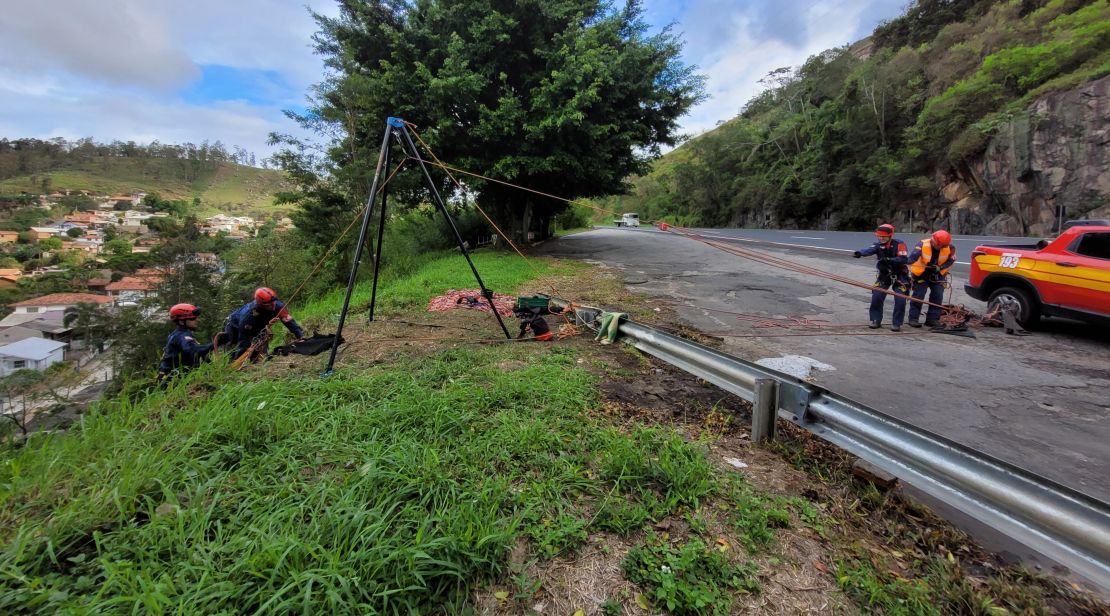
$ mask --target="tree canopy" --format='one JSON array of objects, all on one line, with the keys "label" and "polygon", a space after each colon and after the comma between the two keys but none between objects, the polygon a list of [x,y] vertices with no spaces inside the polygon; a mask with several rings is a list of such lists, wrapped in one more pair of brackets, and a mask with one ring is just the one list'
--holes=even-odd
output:
[{"label": "tree canopy", "polygon": [[[302,182],[303,204],[325,210],[351,210],[365,200],[387,116],[398,116],[416,125],[427,144],[447,163],[530,188],[572,198],[620,192],[627,177],[644,171],[661,146],[677,142],[677,121],[703,94],[703,79],[678,59],[683,44],[669,29],[650,34],[638,1],[632,0],[618,8],[599,0],[369,0],[341,0],[339,17],[315,16],[321,28],[315,38],[317,50],[324,58],[332,74],[314,88],[314,107],[299,119],[304,125],[335,137],[323,163],[335,183],[324,188],[315,182]],[[548,235],[552,216],[566,207],[564,203],[474,179],[465,180],[513,237]],[[342,207],[334,197],[343,194]]]}]

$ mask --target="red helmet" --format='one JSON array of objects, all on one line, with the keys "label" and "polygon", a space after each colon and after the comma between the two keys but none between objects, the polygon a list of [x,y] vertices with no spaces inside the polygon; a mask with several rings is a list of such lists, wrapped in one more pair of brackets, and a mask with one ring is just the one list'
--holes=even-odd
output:
[{"label": "red helmet", "polygon": [[933,243],[941,247],[948,246],[951,242],[951,236],[948,231],[940,230],[933,233],[931,238]]},{"label": "red helmet", "polygon": [[254,298],[257,303],[264,304],[272,303],[278,299],[278,295],[273,289],[266,287],[260,287],[254,293]]},{"label": "red helmet", "polygon": [[186,303],[180,303],[171,307],[169,313],[170,320],[175,321],[196,318],[201,314],[200,308],[194,305]]},{"label": "red helmet", "polygon": [[893,235],[895,231],[893,225],[889,224],[881,224],[876,230],[876,235],[882,239],[890,239]]}]

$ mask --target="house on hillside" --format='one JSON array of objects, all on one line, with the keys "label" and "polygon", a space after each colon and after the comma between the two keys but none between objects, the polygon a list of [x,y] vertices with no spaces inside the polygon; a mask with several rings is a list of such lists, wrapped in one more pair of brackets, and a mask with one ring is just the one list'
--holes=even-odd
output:
[{"label": "house on hillside", "polygon": [[98,222],[99,218],[96,213],[90,212],[78,212],[64,217],[64,222],[80,225],[84,227],[88,227]]},{"label": "house on hillside", "polygon": [[63,312],[66,308],[73,307],[81,303],[89,303],[107,307],[115,304],[115,298],[87,293],[56,293],[14,303],[9,306],[15,310],[0,321],[0,327],[16,325],[35,319],[42,313]]},{"label": "house on hillside", "polygon": [[137,305],[140,300],[153,294],[161,278],[154,276],[126,276],[117,281],[109,283],[106,287],[107,294],[114,299],[119,306],[130,306]]},{"label": "house on hillside", "polygon": [[32,239],[36,241],[52,237],[56,237],[64,234],[64,229],[56,227],[31,227],[29,231]]},{"label": "house on hillside", "polygon": [[26,315],[36,317],[20,324],[7,327],[0,327],[0,345],[13,343],[31,337],[41,338],[70,344],[73,349],[80,348],[78,340],[78,346],[73,346],[73,328],[64,325],[64,313],[56,311],[39,315]]},{"label": "house on hillside", "polygon": [[17,231],[7,230],[0,230],[0,243],[15,243],[18,239],[19,234]]},{"label": "house on hillside", "polygon": [[0,376],[5,376],[17,370],[24,369],[32,369],[41,371],[56,363],[64,361],[66,347],[66,343],[38,338],[27,338],[17,342],[0,346]]}]

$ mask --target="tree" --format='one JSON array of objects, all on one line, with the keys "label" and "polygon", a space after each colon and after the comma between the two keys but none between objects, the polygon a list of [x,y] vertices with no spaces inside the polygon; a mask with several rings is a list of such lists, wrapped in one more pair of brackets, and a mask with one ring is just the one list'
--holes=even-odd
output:
[{"label": "tree", "polygon": [[104,250],[116,256],[120,256],[130,254],[132,251],[132,245],[125,240],[116,238],[107,242],[103,245]]},{"label": "tree", "polygon": [[36,401],[40,398],[42,393],[38,387],[44,381],[44,376],[41,372],[31,369],[20,369],[0,378],[0,393],[4,398],[5,404],[0,403],[0,413],[9,421],[14,423],[26,437],[28,428],[33,415],[32,411]]},{"label": "tree", "polygon": [[40,248],[46,251],[59,250],[63,247],[63,243],[60,238],[51,236],[40,240],[37,243]]},{"label": "tree", "polygon": [[73,227],[66,231],[67,236],[71,238],[76,238],[81,237],[85,235],[85,230],[81,228],[77,227]]},{"label": "tree", "polygon": [[133,205],[132,201],[126,200],[117,200],[114,204],[113,210],[118,211],[126,211],[132,209]]},{"label": "tree", "polygon": [[78,331],[80,338],[84,340],[86,348],[95,348],[102,351],[102,346],[106,339],[105,334],[108,328],[105,321],[106,316],[97,304],[87,303],[79,303],[65,309],[63,315],[63,326],[72,327]]},{"label": "tree", "polygon": [[[317,50],[337,75],[318,85],[315,109],[300,118],[304,126],[329,134],[344,134],[330,149],[330,160],[347,217],[365,200],[386,116],[398,115],[420,127],[422,136],[439,157],[452,164],[531,188],[571,198],[620,191],[626,176],[644,172],[661,145],[675,144],[678,119],[703,96],[703,79],[678,59],[683,45],[670,30],[650,35],[638,0],[630,0],[619,9],[599,0],[521,0],[501,3],[422,0],[411,4],[398,0],[340,0],[340,18],[318,16]],[[518,239],[532,232],[541,239],[550,233],[550,220],[567,204],[491,183],[466,179],[509,232]],[[327,214],[336,204],[305,189],[305,209],[318,207]]]}]

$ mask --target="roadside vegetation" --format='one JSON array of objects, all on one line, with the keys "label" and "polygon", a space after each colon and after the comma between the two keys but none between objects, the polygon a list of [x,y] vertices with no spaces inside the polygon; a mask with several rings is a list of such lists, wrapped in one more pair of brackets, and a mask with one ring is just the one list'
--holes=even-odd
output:
[{"label": "roadside vegetation", "polygon": [[[955,171],[968,178],[968,165],[984,152],[991,137],[1014,121],[1035,121],[1025,109],[1033,98],[1049,92],[1072,88],[1110,73],[1110,5],[1104,0],[1013,0],[999,3],[985,0],[918,0],[900,17],[878,27],[870,40],[815,55],[798,69],[781,68],[766,76],[766,90],[747,104],[738,116],[675,150],[654,164],[652,172],[634,180],[633,195],[609,198],[613,209],[640,212],[642,217],[695,226],[788,226],[812,229],[828,223],[839,229],[869,228],[878,217],[938,189],[934,177]],[[1068,203],[1075,216],[1100,204]]]}]

